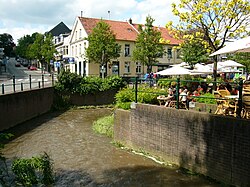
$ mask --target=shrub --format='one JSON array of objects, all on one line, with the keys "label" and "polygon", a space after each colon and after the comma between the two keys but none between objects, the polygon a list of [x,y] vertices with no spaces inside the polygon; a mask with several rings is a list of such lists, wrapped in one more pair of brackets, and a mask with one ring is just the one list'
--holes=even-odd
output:
[{"label": "shrub", "polygon": [[122,78],[118,76],[113,76],[107,77],[104,79],[95,76],[85,77],[81,77],[81,76],[71,72],[67,70],[68,71],[62,71],[58,77],[58,81],[55,86],[55,89],[61,92],[74,93],[78,93],[82,95],[88,94],[92,94],[96,92],[122,88],[125,86],[126,82],[122,80]]},{"label": "shrub", "polygon": [[216,100],[213,98],[215,98],[213,94],[209,93],[206,93],[204,94],[199,97],[195,98],[196,101],[200,103],[212,104],[216,104]]},{"label": "shrub", "polygon": [[[158,103],[157,96],[166,94],[166,91],[162,90],[158,88],[152,88],[144,87],[140,87],[138,90],[138,97],[137,95],[138,102],[143,103],[152,104],[156,104]],[[130,88],[126,88],[121,90],[116,94],[115,98],[116,100],[116,107],[118,108],[127,109],[125,110],[130,109],[130,106],[131,102],[135,101],[135,90]]]},{"label": "shrub", "polygon": [[13,173],[15,174],[17,183],[18,183],[24,186],[32,186],[36,184],[43,184],[47,186],[48,185],[53,184],[54,181],[53,172],[51,160],[48,155],[45,153],[41,156],[29,158],[19,158],[13,161],[12,168]]}]

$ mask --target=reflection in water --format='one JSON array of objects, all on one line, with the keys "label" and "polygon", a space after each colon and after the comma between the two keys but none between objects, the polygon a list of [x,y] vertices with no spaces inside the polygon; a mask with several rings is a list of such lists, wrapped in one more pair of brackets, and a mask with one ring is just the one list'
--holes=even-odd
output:
[{"label": "reflection in water", "polygon": [[[92,130],[92,122],[99,118],[112,112],[108,109],[90,109],[86,110],[70,110],[62,114],[48,114],[14,128],[15,139],[8,143],[3,151],[5,156],[9,158],[20,157],[30,157],[41,154],[46,151],[54,162],[54,167],[56,174],[56,182],[55,186],[62,187],[74,187],[83,186],[94,187],[98,186],[107,187],[123,187],[161,187],[214,187],[219,185],[211,183],[201,178],[191,176],[187,176],[178,172],[173,168],[166,168],[147,158],[117,148],[110,144],[111,139],[101,135],[95,134]],[[29,129],[29,131],[22,133],[25,129]]]}]

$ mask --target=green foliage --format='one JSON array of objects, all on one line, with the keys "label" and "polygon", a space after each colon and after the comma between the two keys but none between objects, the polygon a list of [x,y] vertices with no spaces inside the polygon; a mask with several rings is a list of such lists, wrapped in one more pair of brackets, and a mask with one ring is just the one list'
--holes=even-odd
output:
[{"label": "green foliage", "polygon": [[133,89],[127,88],[125,88],[121,90],[115,95],[116,103],[122,103],[131,102],[135,100],[135,94]]},{"label": "green foliage", "polygon": [[107,78],[103,79],[99,77],[81,77],[81,76],[71,72],[67,70],[68,71],[62,71],[58,77],[58,81],[55,86],[55,89],[61,92],[65,92],[73,94],[74,93],[78,93],[82,95],[87,94],[93,94],[100,91],[104,91],[122,88],[123,87],[125,86],[125,81],[123,81],[121,77],[117,76],[105,77]]},{"label": "green foliage", "polygon": [[183,41],[185,42],[181,45],[182,59],[185,63],[186,62],[192,67],[197,63],[207,62],[209,56],[208,55],[207,51],[203,44],[200,40],[196,39],[197,40],[189,40]]},{"label": "green foliage", "polygon": [[158,86],[162,88],[164,88],[175,87],[177,83],[176,81],[178,80],[174,79],[166,79],[162,78],[164,79],[159,79],[157,83]]},{"label": "green foliage", "polygon": [[72,73],[68,70],[64,71],[60,71],[62,72],[58,75],[58,80],[55,85],[55,89],[61,91],[71,93],[76,93],[79,86],[81,82],[81,76],[75,73]]},{"label": "green foliage", "polygon": [[14,52],[13,49],[15,45],[13,41],[13,37],[9,34],[5,33],[1,34],[0,35],[0,48],[4,48],[4,52],[6,56],[14,56]]},{"label": "green foliage", "polygon": [[30,36],[31,35],[26,35],[22,37],[19,39],[18,40],[18,44],[16,48],[16,54],[21,57],[28,59],[32,59],[32,55],[30,55],[30,48],[33,43],[34,43],[36,36],[39,33],[34,33]]},{"label": "green foliage", "polygon": [[93,125],[92,129],[96,132],[100,134],[103,134],[108,136],[109,137],[113,138],[114,130],[113,132],[114,122],[114,115],[112,114],[113,115],[103,117],[94,122]]},{"label": "green foliage", "polygon": [[[157,96],[167,94],[166,91],[158,88],[146,87],[140,87],[138,90],[138,98],[137,98],[139,103],[156,104],[158,104]],[[116,101],[116,106],[117,108],[121,108],[126,110],[130,109],[130,106],[131,102],[135,101],[135,90],[130,88],[124,88],[117,93],[115,97]]]},{"label": "green foliage", "polygon": [[38,59],[42,64],[47,63],[48,63],[54,58],[54,54],[57,53],[55,46],[52,40],[52,36],[51,34],[47,34],[45,35],[37,33],[35,36],[36,37],[34,42],[32,43],[28,49],[29,49],[29,55],[31,59]]},{"label": "green foliage", "polygon": [[[181,0],[176,3],[172,3],[172,10],[173,14],[179,18],[179,23],[175,26],[171,23],[168,24],[168,28],[175,27],[174,31],[177,31],[182,38],[192,40],[198,36],[199,38],[203,38],[206,43],[205,45],[214,51],[216,51],[224,46],[226,40],[243,36],[248,34],[248,26],[250,10],[250,2],[241,0],[230,0],[226,1],[222,0],[196,1],[198,0]],[[188,33],[187,31],[193,31]],[[226,25],[223,23],[227,23]]]},{"label": "green foliage", "polygon": [[214,95],[210,93],[206,93],[204,94],[199,97],[195,98],[196,101],[200,103],[211,104],[216,104],[216,101]]},{"label": "green foliage", "polygon": [[153,64],[158,63],[157,58],[158,58],[163,55],[165,51],[164,50],[163,46],[160,42],[161,38],[161,32],[154,28],[153,25],[154,20],[152,17],[148,16],[146,19],[145,29],[142,25],[139,25],[139,33],[136,40],[135,48],[133,52],[133,60],[137,61],[137,60],[146,65],[147,67],[147,71],[149,74],[152,70],[152,68]]},{"label": "green foliage", "polygon": [[226,59],[233,60],[244,65],[245,65],[247,73],[248,72],[250,72],[250,54],[248,53],[234,53],[232,56],[232,54],[227,56],[228,58]]},{"label": "green foliage", "polygon": [[117,58],[120,56],[121,46],[116,43],[115,35],[108,24],[105,22],[101,20],[93,29],[92,33],[89,34],[87,40],[89,41],[89,45],[86,49],[86,55],[88,59],[92,62],[98,63],[103,65],[109,62],[113,59]]},{"label": "green foliage", "polygon": [[17,183],[18,183],[24,186],[32,186],[36,184],[41,184],[48,185],[53,184],[54,180],[53,175],[53,170],[51,160],[48,155],[45,152],[42,156],[29,158],[19,158],[13,161],[12,168],[13,173],[15,174]]}]

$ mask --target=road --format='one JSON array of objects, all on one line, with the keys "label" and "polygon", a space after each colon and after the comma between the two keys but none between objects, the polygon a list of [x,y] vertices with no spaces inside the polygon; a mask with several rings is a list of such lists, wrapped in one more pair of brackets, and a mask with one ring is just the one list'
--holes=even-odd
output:
[{"label": "road", "polygon": [[7,71],[8,75],[3,79],[1,79],[0,83],[1,85],[0,90],[0,94],[3,94],[17,92],[26,90],[52,86],[52,77],[47,73],[42,73],[41,70],[30,70],[26,67],[20,66],[22,67],[14,67],[17,62],[14,58],[10,58],[6,66]]}]

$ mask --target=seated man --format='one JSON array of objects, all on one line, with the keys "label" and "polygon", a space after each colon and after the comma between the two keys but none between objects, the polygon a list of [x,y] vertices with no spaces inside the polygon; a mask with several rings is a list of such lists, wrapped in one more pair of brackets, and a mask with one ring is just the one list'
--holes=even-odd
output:
[{"label": "seated man", "polygon": [[167,107],[172,99],[174,98],[174,94],[172,88],[169,88],[168,91],[168,97],[167,95],[165,106]]},{"label": "seated man", "polygon": [[184,107],[187,109],[189,109],[189,105],[188,92],[187,94],[188,90],[186,89],[184,89],[180,94],[180,99],[179,99],[182,104],[184,104]]}]

